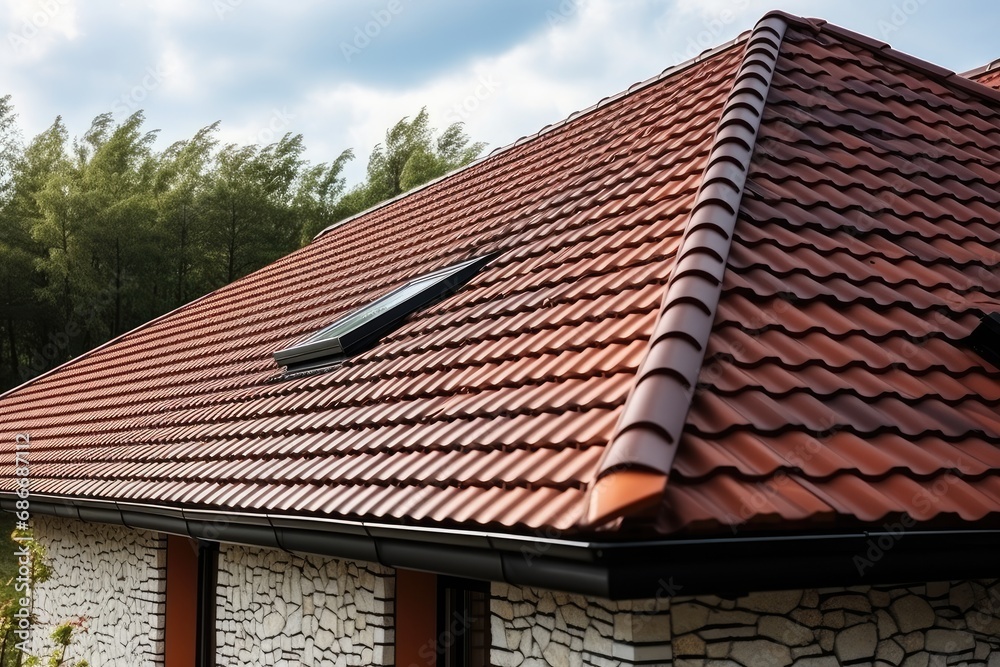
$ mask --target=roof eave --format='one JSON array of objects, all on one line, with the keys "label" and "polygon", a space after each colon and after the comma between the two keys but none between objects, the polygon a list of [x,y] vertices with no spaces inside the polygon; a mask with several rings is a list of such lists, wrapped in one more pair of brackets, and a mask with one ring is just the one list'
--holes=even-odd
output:
[{"label": "roof eave", "polygon": [[[626,542],[577,541],[468,530],[453,530],[261,513],[242,513],[174,508],[99,500],[86,500],[32,495],[32,513],[179,535],[201,540],[284,550],[288,552],[379,563],[387,567],[428,571],[440,574],[557,590],[609,599],[642,599],[699,594],[731,595],[753,591],[853,585],[883,585],[967,578],[994,578],[1000,573],[995,554],[1000,546],[1000,530],[906,531],[892,529],[805,535],[724,537]],[[0,499],[0,508],[13,511],[17,497],[7,492]]]}]

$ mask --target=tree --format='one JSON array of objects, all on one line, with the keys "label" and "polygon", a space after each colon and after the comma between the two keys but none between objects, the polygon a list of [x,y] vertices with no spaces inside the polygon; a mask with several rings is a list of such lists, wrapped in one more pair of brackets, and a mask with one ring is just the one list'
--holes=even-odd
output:
[{"label": "tree", "polygon": [[369,160],[363,197],[358,197],[369,207],[448,173],[474,160],[486,145],[481,142],[471,143],[459,122],[450,124],[435,142],[426,106],[411,120],[403,118],[387,131],[384,144],[379,144],[374,148]]},{"label": "tree", "polygon": [[0,97],[0,389],[30,378],[116,335],[251,272],[304,244],[323,228],[468,163],[480,153],[484,144],[471,142],[458,122],[435,138],[426,109],[393,125],[369,158],[366,182],[349,189],[342,172],[355,154],[347,149],[330,163],[311,164],[304,160],[303,136],[290,133],[270,145],[218,145],[219,122],[201,129],[190,139],[176,142],[160,153],[153,149],[156,132],[146,131],[141,110],[118,123],[109,113],[97,116],[83,135],[71,142],[61,118],[23,147],[10,97]]},{"label": "tree", "polygon": [[214,260],[216,285],[226,284],[286,254],[296,247],[301,236],[301,229],[292,206],[295,194],[294,186],[304,163],[300,156],[304,149],[301,135],[286,134],[281,140],[266,147],[227,145],[218,153],[206,200],[213,223],[208,227],[207,241],[210,260]]},{"label": "tree", "polygon": [[[0,368],[8,369],[11,377],[17,377],[19,370],[19,328],[30,305],[31,283],[25,280],[32,272],[32,258],[30,254],[30,236],[22,220],[15,213],[13,205],[16,173],[21,160],[22,149],[16,125],[16,115],[9,95],[0,98],[0,329],[3,335],[0,339]],[[0,369],[0,379],[6,374]]]},{"label": "tree", "polygon": [[165,310],[177,307],[208,290],[207,263],[205,249],[207,230],[209,219],[205,204],[208,189],[208,178],[213,160],[219,121],[199,130],[192,139],[174,143],[160,156],[153,189],[157,210],[157,225],[163,242],[164,267],[169,289],[164,292],[165,299],[160,309]]},{"label": "tree", "polygon": [[46,364],[35,353],[48,342],[49,335],[60,318],[60,312],[44,306],[45,300],[38,297],[49,288],[44,274],[38,267],[48,249],[38,238],[44,219],[39,200],[53,173],[62,169],[67,159],[66,152],[67,133],[60,117],[51,126],[35,138],[13,163],[11,189],[0,210],[0,324],[5,331],[4,339],[7,357],[4,367],[8,372],[1,375],[4,387],[24,378],[30,364],[40,369]]},{"label": "tree", "polygon": [[52,288],[62,284],[61,293],[48,289],[50,300],[63,309],[67,322],[81,328],[86,345],[114,336],[152,316],[152,310],[145,307],[144,292],[155,293],[160,287],[159,244],[154,232],[155,209],[152,194],[156,166],[150,148],[156,132],[142,132],[143,112],[137,112],[115,127],[110,113],[97,116],[82,141],[75,142],[71,162],[54,170],[39,199],[44,218],[35,235],[49,250],[40,265]]},{"label": "tree", "polygon": [[333,163],[323,163],[313,166],[306,165],[300,177],[294,204],[300,217],[302,229],[301,243],[306,244],[318,233],[338,220],[339,204],[342,200],[346,186],[346,182],[342,175],[344,167],[354,157],[353,150],[344,150]]},{"label": "tree", "polygon": [[6,203],[9,199],[13,184],[14,170],[22,150],[20,133],[16,124],[17,117],[9,94],[0,98],[0,204]]}]

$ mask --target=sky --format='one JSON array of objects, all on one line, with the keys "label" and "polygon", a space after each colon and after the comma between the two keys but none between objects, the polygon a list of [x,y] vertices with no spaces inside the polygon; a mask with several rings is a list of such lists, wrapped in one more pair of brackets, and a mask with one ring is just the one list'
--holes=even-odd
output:
[{"label": "sky", "polygon": [[787,0],[783,5],[755,0],[381,0],[331,2],[327,0],[0,0],[0,95],[10,93],[26,141],[63,116],[72,137],[84,134],[95,116],[109,111],[119,120],[143,109],[147,130],[159,129],[157,149],[192,136],[202,127],[221,120],[220,141],[268,144],[287,132],[303,134],[309,161],[325,163],[351,147],[357,156],[346,172],[350,183],[361,181],[368,154],[394,123],[426,106],[437,129],[462,121],[471,138],[488,143],[487,151],[509,144],[660,71],[737,37],[771,9],[823,19],[882,40],[903,51],[961,73],[1000,58],[1000,2],[949,0]]}]

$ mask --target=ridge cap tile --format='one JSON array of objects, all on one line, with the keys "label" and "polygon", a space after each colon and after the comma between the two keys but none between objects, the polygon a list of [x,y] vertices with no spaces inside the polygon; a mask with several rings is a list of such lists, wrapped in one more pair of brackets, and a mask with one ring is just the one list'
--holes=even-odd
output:
[{"label": "ridge cap tile", "polygon": [[[654,505],[660,501],[684,427],[711,331],[741,200],[770,83],[786,26],[783,16],[767,15],[750,31],[728,100],[718,116],[718,127],[699,192],[687,222],[678,258],[663,295],[663,303],[647,355],[642,361],[614,433],[602,457],[597,477],[589,488],[584,526],[599,526]],[[633,474],[642,471],[648,478],[640,485],[634,485]],[[683,359],[681,365],[658,365],[677,355]],[[660,484],[651,484],[647,475],[659,475]],[[656,354],[659,346],[667,348],[666,358]],[[680,308],[687,315],[678,317],[670,310]],[[684,263],[693,265],[690,270],[681,269]],[[725,146],[725,152],[711,157]],[[707,233],[712,240],[700,240]]]}]

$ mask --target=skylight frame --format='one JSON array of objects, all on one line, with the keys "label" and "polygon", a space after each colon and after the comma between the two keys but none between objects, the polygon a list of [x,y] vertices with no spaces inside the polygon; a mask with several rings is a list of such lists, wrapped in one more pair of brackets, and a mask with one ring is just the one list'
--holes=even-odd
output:
[{"label": "skylight frame", "polygon": [[[342,316],[294,345],[274,352],[273,357],[278,365],[287,367],[288,371],[308,370],[328,365],[354,355],[372,346],[387,333],[398,326],[407,316],[458,290],[495,257],[494,253],[463,261],[414,278],[376,299]],[[353,320],[358,320],[354,325],[345,326]]]}]

